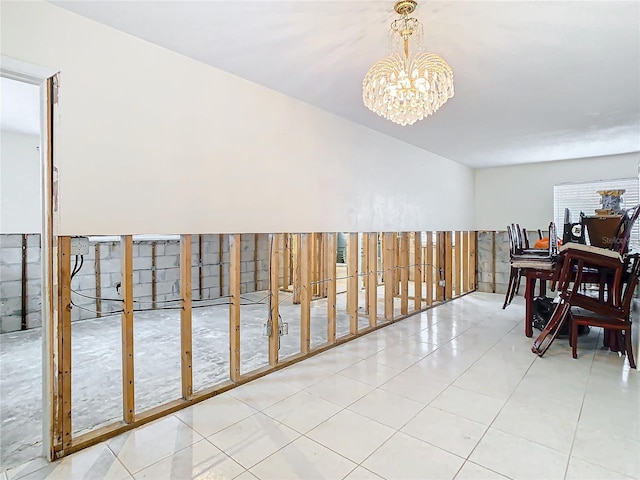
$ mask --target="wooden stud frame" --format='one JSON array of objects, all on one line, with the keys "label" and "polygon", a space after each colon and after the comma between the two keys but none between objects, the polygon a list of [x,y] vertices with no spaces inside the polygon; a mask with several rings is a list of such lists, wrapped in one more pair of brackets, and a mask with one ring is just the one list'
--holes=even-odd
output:
[{"label": "wooden stud frame", "polygon": [[241,292],[240,287],[241,265],[241,238],[240,234],[229,235],[229,256],[230,260],[229,271],[229,284],[230,306],[229,312],[230,354],[230,375],[231,381],[235,382],[239,381],[241,376],[240,371],[240,298]]},{"label": "wooden stud frame", "polygon": [[301,300],[301,292],[302,288],[301,277],[301,261],[300,254],[301,234],[296,234],[292,236],[292,241],[293,285],[293,304],[300,304]]},{"label": "wooden stud frame", "polygon": [[369,327],[372,328],[377,326],[377,297],[378,275],[377,271],[378,259],[378,233],[368,233],[367,238],[369,258],[368,261],[368,284],[369,288],[368,295],[368,299]]},{"label": "wooden stud frame", "polygon": [[421,232],[414,232],[413,237],[413,245],[414,259],[413,263],[414,293],[414,311],[419,311],[422,307],[422,282],[423,268],[422,247],[422,237]]},{"label": "wooden stud frame", "polygon": [[400,249],[399,253],[400,281],[401,307],[401,315],[408,315],[408,306],[409,294],[408,290],[409,286],[409,279],[410,249],[409,247],[410,243],[409,232],[404,232],[400,234]]},{"label": "wooden stud frame", "polygon": [[455,243],[453,252],[454,256],[453,266],[455,270],[454,271],[454,287],[456,296],[460,296],[462,292],[461,281],[461,277],[462,273],[461,264],[462,254],[461,256],[462,249],[461,232],[457,231],[454,234]]},{"label": "wooden stud frame", "polygon": [[301,290],[300,294],[301,316],[301,334],[300,339],[301,343],[300,352],[306,355],[310,350],[310,312],[312,292],[311,287],[311,263],[312,257],[311,253],[312,239],[313,234],[301,234],[300,239],[298,261],[299,259]]},{"label": "wooden stud frame", "polygon": [[350,334],[355,335],[358,331],[358,299],[359,289],[358,266],[358,254],[359,246],[357,233],[349,233],[347,237],[347,313],[349,317]]},{"label": "wooden stud frame", "polygon": [[326,294],[328,311],[327,312],[327,339],[330,344],[336,343],[336,297],[337,291],[336,278],[337,234],[333,232],[323,234],[325,276],[326,282],[323,283]]},{"label": "wooden stud frame", "polygon": [[445,264],[444,262],[445,270],[445,297],[448,301],[453,298],[453,257],[452,234],[451,230],[444,232],[445,244]]},{"label": "wooden stud frame", "polygon": [[426,276],[425,280],[426,286],[426,298],[425,300],[428,307],[433,305],[434,286],[433,283],[435,269],[434,266],[434,255],[433,232],[427,230],[426,235],[426,245],[425,249],[426,253],[425,260]]},{"label": "wooden stud frame", "polygon": [[469,242],[470,232],[464,231],[466,232],[462,232],[462,270],[463,292],[470,292],[469,265]]},{"label": "wooden stud frame", "polygon": [[[280,246],[282,246],[282,252],[285,260],[287,255],[286,248],[286,234],[279,234],[281,235],[272,234],[269,239],[270,249],[270,257],[269,306],[269,318],[271,322],[271,333],[268,340],[269,360],[269,365],[274,367],[278,364],[279,354],[279,285],[280,281],[279,276],[279,272]],[[287,276],[286,268],[283,271],[283,279]]]},{"label": "wooden stud frame", "polygon": [[440,285],[440,281],[445,279],[444,271],[445,263],[445,256],[444,251],[445,247],[444,236],[444,232],[437,231],[436,234],[436,238],[434,256],[434,262],[435,268],[434,272],[435,292],[436,292],[435,301],[439,302],[443,301],[445,297],[444,288]]},{"label": "wooden stud frame", "polygon": [[[285,244],[285,235],[270,235],[270,275],[272,334],[269,340],[269,366],[244,375],[240,375],[240,269],[241,235],[229,235],[230,347],[230,381],[193,393],[191,365],[191,304],[192,236],[181,235],[180,256],[182,378],[183,394],[181,398],[138,414],[135,413],[133,354],[133,330],[132,235],[121,236],[123,310],[122,318],[123,362],[123,422],[116,423],[73,438],[71,422],[71,343],[70,237],[55,237],[57,256],[55,260],[59,285],[55,302],[56,313],[57,353],[51,364],[56,367],[56,378],[52,395],[55,411],[51,416],[55,435],[53,456],[62,456],[94,444],[232,388],[326,350],[336,344],[340,344],[383,326],[377,324],[377,303],[378,233],[369,233],[363,236],[368,253],[365,264],[370,266],[368,303],[370,327],[361,331],[357,330],[357,302],[348,302],[351,313],[355,308],[355,328],[351,335],[338,339],[331,333],[332,319],[331,301],[335,305],[335,259],[337,234],[331,233],[323,235],[323,265],[319,266],[326,272],[329,303],[328,315],[329,343],[310,351],[309,345],[312,257],[311,234],[300,234],[299,253],[301,292],[301,353],[280,362],[278,358],[278,332],[279,258]],[[468,282],[471,291],[475,287],[476,251],[476,232],[464,232],[458,243],[462,267],[461,291]],[[423,253],[420,232],[413,232],[413,241],[415,286],[421,284],[422,263],[432,263],[434,259],[431,232],[427,233],[427,247]],[[348,291],[357,294],[359,288],[358,269],[359,249],[357,233],[350,233],[348,237]],[[408,280],[408,272],[410,236],[404,232],[400,237],[398,260],[401,265],[401,301],[405,302]],[[384,233],[383,270],[393,271],[394,246],[392,233]],[[439,233],[441,263],[450,266],[446,251],[446,234]],[[385,275],[391,292],[396,281],[396,275]],[[416,311],[420,311],[421,295],[415,292]],[[385,303],[388,298],[387,289],[385,284]],[[433,272],[433,268],[428,265],[426,272]]]},{"label": "wooden stud frame", "polygon": [[134,337],[133,324],[134,319],[133,312],[133,244],[131,235],[121,236],[121,292],[123,299],[123,310],[121,316],[122,340],[122,361],[123,383],[123,418],[124,422],[129,423],[133,422],[135,418],[134,366],[134,347],[133,342]]},{"label": "wooden stud frame", "polygon": [[387,231],[383,236],[383,273],[384,295],[384,319],[387,321],[393,321],[394,313],[395,274],[394,254],[395,252],[395,234]]},{"label": "wooden stud frame", "polygon": [[193,392],[192,352],[192,250],[191,235],[181,235],[180,240],[180,283],[181,305],[180,317],[181,363],[182,398],[188,400],[192,398]]},{"label": "wooden stud frame", "polygon": [[58,242],[58,326],[58,350],[57,373],[58,397],[56,402],[58,407],[57,422],[58,438],[61,447],[64,451],[70,443],[72,436],[71,383],[72,379],[71,374],[71,357],[72,353],[71,334],[71,237],[59,237]]}]

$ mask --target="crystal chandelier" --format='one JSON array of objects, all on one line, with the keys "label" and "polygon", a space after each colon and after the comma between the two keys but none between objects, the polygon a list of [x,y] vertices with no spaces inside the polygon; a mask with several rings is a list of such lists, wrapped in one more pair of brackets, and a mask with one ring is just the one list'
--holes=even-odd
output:
[{"label": "crystal chandelier", "polygon": [[[363,81],[363,100],[366,107],[381,116],[403,126],[412,124],[435,112],[450,98],[454,96],[453,73],[449,65],[438,55],[422,52],[422,25],[417,19],[408,16],[415,11],[417,3],[413,0],[399,0],[393,8],[401,17],[392,23],[389,31],[392,50],[392,54],[374,64],[367,73]],[[409,43],[410,38],[416,43],[418,51],[410,54]]]}]

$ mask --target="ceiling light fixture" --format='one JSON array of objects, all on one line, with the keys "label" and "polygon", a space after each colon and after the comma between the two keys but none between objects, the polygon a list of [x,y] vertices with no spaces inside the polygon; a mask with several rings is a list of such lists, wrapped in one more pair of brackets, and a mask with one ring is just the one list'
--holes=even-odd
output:
[{"label": "ceiling light fixture", "polygon": [[[403,126],[412,124],[435,112],[450,98],[454,96],[453,73],[451,68],[440,56],[430,53],[422,52],[423,25],[415,18],[408,16],[415,11],[417,4],[415,0],[401,0],[396,2],[394,10],[402,17],[392,22],[389,33],[391,42],[392,54],[374,64],[367,73],[363,81],[363,100],[366,107],[381,116]],[[409,50],[410,38],[417,46],[417,51],[412,54]]]}]

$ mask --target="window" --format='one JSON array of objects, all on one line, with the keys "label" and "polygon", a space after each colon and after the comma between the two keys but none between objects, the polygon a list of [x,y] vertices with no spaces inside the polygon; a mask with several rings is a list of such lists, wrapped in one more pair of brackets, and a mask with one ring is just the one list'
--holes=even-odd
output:
[{"label": "window", "polygon": [[[595,210],[601,208],[601,197],[597,192],[601,190],[610,190],[623,189],[627,191],[622,195],[621,208],[628,209],[640,203],[639,183],[638,178],[628,178],[624,179],[558,185],[554,187],[554,218],[558,231],[558,235],[561,236],[564,223],[565,208],[569,209],[572,223],[579,222],[581,212],[588,216],[595,215]],[[640,251],[640,229],[637,222],[632,231],[630,241],[630,250]]]}]

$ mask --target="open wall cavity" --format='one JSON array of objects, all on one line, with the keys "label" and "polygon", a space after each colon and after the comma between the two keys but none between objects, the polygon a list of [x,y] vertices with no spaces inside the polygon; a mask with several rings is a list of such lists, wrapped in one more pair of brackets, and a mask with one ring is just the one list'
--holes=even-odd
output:
[{"label": "open wall cavity", "polygon": [[[57,373],[52,391],[53,417],[53,446],[56,457],[64,455],[217,394],[435,305],[476,289],[476,232],[446,232],[285,233],[267,234],[182,235],[172,240],[141,240],[129,235],[105,242],[93,239],[86,259],[72,255],[72,237],[57,237],[59,294],[55,344],[52,360]],[[91,398],[81,395],[92,375],[98,389],[104,390],[106,407],[91,406]],[[97,356],[92,347],[107,341],[118,346]],[[92,312],[93,318],[83,318],[80,312]],[[174,260],[159,260],[175,256]]]}]

